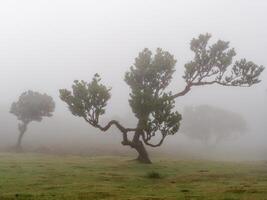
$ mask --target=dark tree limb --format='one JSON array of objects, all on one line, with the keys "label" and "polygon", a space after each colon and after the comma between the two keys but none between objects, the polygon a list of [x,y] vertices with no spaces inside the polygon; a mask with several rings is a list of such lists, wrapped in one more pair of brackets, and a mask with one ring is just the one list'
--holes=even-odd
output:
[{"label": "dark tree limb", "polygon": [[145,144],[151,147],[157,147],[161,146],[165,139],[167,135],[168,134],[162,134],[161,140],[156,144],[153,144],[149,142],[150,139],[149,138],[145,138],[145,134],[144,133],[140,134],[142,135],[142,138]]},{"label": "dark tree limb", "polygon": [[114,125],[115,126],[123,133],[132,132],[130,131],[135,131],[138,129],[134,128],[126,128],[122,126],[119,122],[115,120],[111,120],[111,121],[106,124],[108,125],[102,126],[98,124],[93,122],[85,117],[83,118],[94,127],[100,129],[100,130],[105,132],[106,131],[112,126]]},{"label": "dark tree limb", "polygon": [[216,81],[207,81],[201,82],[203,81],[192,83],[188,83],[182,91],[175,94],[170,97],[172,99],[178,98],[178,97],[186,95],[191,89],[194,86],[201,86],[217,84],[223,86],[229,86],[227,87],[232,86],[245,87],[249,87],[252,85],[234,85],[230,83],[226,83],[218,81],[214,80]]},{"label": "dark tree limb", "polygon": [[189,84],[187,84],[185,88],[180,92],[175,94],[170,97],[172,99],[174,99],[178,97],[183,96],[188,93],[191,89],[191,85],[192,86],[189,82]]}]

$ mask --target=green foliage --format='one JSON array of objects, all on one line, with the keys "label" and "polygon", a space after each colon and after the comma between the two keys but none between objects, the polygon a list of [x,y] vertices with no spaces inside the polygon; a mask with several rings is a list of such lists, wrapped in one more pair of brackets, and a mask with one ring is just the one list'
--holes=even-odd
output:
[{"label": "green foliage", "polygon": [[161,49],[157,49],[156,54],[152,57],[152,53],[149,49],[144,49],[135,60],[134,66],[130,67],[130,71],[125,74],[125,81],[130,86],[131,90],[129,103],[135,115],[140,120],[139,128],[143,129],[145,134],[144,139],[149,141],[159,130],[164,138],[167,134],[173,134],[177,132],[180,124],[181,116],[178,112],[174,112],[172,111],[175,105],[175,101],[170,98],[172,94],[165,91],[170,82],[175,71],[174,67],[176,63],[176,61],[170,53]]},{"label": "green foliage", "polygon": [[185,65],[185,73],[183,77],[188,84],[197,85],[209,84],[216,83],[227,86],[250,86],[260,82],[259,76],[264,69],[264,66],[259,66],[250,61],[246,61],[246,59],[241,59],[240,61],[236,61],[232,66],[233,58],[236,54],[233,48],[229,49],[229,42],[219,40],[214,44],[208,47],[207,46],[211,36],[210,34],[201,34],[198,38],[194,38],[191,42],[191,49],[195,55],[193,60]]},{"label": "green foliage", "polygon": [[[260,80],[258,78],[261,73],[264,69],[263,65],[259,67],[259,66],[250,61],[247,62],[246,59],[241,59],[240,61],[236,61],[232,69],[232,74],[226,77],[226,81],[229,82],[231,82],[234,86],[245,85],[245,84],[252,85],[260,82]],[[236,77],[241,77],[239,78],[234,78]]]},{"label": "green foliage", "polygon": [[172,135],[176,133],[178,131],[180,124],[181,119],[182,119],[180,114],[176,111],[172,113],[172,110],[175,106],[175,101],[170,99],[168,95],[163,95],[162,99],[158,99],[158,103],[156,107],[151,113],[150,117],[149,117],[145,131],[149,133],[155,133],[159,130],[164,135],[168,135],[168,134]]},{"label": "green foliage", "polygon": [[158,48],[156,54],[153,58],[152,53],[149,49],[144,49],[135,60],[134,66],[131,67],[129,72],[126,73],[125,78],[126,83],[129,85],[132,91],[130,95],[130,99],[129,102],[137,118],[144,118],[152,112],[150,111],[156,110],[160,103],[161,105],[163,95],[168,95],[165,93],[163,93],[164,89],[168,86],[172,78],[172,76],[175,70],[174,68],[176,61],[172,55]]},{"label": "green foliage", "polygon": [[107,102],[110,98],[110,90],[104,85],[100,83],[101,79],[99,75],[95,74],[91,82],[88,83],[84,81],[74,81],[72,88],[72,92],[66,89],[60,89],[60,96],[61,100],[62,100],[68,104],[69,108],[73,115],[77,116],[82,117],[87,120],[90,124],[94,125],[98,123],[99,116],[105,114],[105,109]]},{"label": "green foliage", "polygon": [[[32,121],[41,121],[43,117],[51,117],[53,112],[55,108],[55,104],[52,98],[46,94],[40,94],[40,93],[29,90],[29,91],[22,93],[17,102],[12,103],[10,110],[10,113],[14,114],[18,119],[19,120],[26,124]],[[26,128],[21,125],[18,127],[22,129]]]}]

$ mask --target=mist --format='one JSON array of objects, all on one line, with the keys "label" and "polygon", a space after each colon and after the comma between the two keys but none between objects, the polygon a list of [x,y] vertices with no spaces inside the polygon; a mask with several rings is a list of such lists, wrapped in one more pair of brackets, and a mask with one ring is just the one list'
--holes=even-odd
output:
[{"label": "mist", "polygon": [[[55,0],[41,1],[37,0],[17,1],[10,0],[0,2],[0,89],[1,93],[0,106],[0,149],[5,150],[14,145],[18,136],[17,124],[18,120],[9,111],[12,102],[16,101],[21,93],[30,89],[51,95],[56,103],[56,109],[52,118],[46,118],[41,122],[35,122],[31,123],[23,141],[24,150],[35,151],[42,151],[54,153],[92,155],[123,155],[136,154],[129,148],[121,146],[121,135],[115,128],[104,133],[93,128],[81,118],[72,115],[65,104],[59,98],[59,88],[70,88],[74,80],[81,80],[90,81],[95,73],[100,74],[104,83],[111,88],[112,95],[107,107],[107,111],[103,121],[114,119],[118,120],[126,126],[135,126],[137,121],[132,113],[128,101],[130,89],[124,81],[124,74],[133,65],[135,57],[145,48],[155,51],[159,47],[173,54],[177,60],[176,71],[169,90],[175,92],[181,91],[185,85],[183,77],[184,65],[193,58],[189,43],[192,39],[202,33],[212,33],[212,43],[219,39],[230,42],[230,47],[234,47],[237,53],[235,59],[246,58],[260,65],[267,66],[266,54],[267,44],[267,23],[266,18],[267,2],[262,0],[213,1],[209,0],[164,1],[154,0],[140,1],[105,0],[85,1]],[[154,155],[168,156],[175,159],[183,159],[187,158],[225,160],[260,160],[267,159],[267,126],[266,122],[267,106],[267,73],[265,69],[260,77],[261,82],[248,88],[234,87],[225,87],[214,85],[193,88],[187,95],[176,100],[176,110],[182,114],[184,106],[210,105],[241,114],[246,121],[249,128],[246,133],[238,137],[220,142],[213,146],[205,146],[201,142],[192,140],[179,131],[173,136],[169,136],[161,147],[147,150]]]}]

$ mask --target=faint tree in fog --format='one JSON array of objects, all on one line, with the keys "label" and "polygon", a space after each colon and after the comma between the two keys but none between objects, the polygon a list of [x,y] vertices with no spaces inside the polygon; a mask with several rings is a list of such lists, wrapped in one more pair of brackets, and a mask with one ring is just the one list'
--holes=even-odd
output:
[{"label": "faint tree in fog", "polygon": [[181,128],[181,132],[187,136],[193,139],[199,140],[205,143],[212,142],[218,142],[230,138],[234,136],[239,135],[247,131],[247,126],[246,122],[242,116],[236,113],[222,109],[206,105],[196,106],[197,107],[189,106],[184,108],[183,117],[183,122]]},{"label": "faint tree in fog", "polygon": [[52,98],[46,94],[41,94],[37,92],[31,91],[29,89],[29,91],[22,93],[19,98],[17,102],[12,103],[10,111],[10,113],[14,114],[20,122],[18,125],[18,129],[20,133],[18,139],[16,147],[18,151],[21,151],[21,144],[22,138],[27,129],[28,124],[33,121],[38,121],[38,122],[42,121],[43,116],[44,117],[51,117],[55,107],[55,104]]},{"label": "faint tree in fog", "polygon": [[175,106],[175,99],[188,93],[193,87],[216,84],[224,86],[233,86],[248,87],[260,82],[259,77],[264,68],[244,59],[237,61],[232,65],[233,58],[236,54],[234,49],[229,49],[229,42],[225,42],[220,40],[208,47],[208,42],[211,36],[207,34],[198,37],[191,41],[191,49],[194,54],[193,60],[185,64],[184,78],[186,85],[182,91],[174,94],[166,89],[171,82],[175,67],[176,61],[173,55],[159,48],[154,55],[149,49],[144,49],[135,60],[134,65],[130,67],[130,71],[125,74],[125,81],[129,85],[131,90],[129,103],[135,116],[138,120],[136,127],[130,128],[125,127],[118,121],[112,120],[103,126],[99,123],[99,119],[105,112],[107,102],[110,98],[110,89],[100,83],[100,77],[96,74],[92,81],[88,83],[84,81],[75,81],[72,87],[72,91],[65,89],[60,89],[60,98],[68,104],[69,108],[73,115],[81,117],[91,125],[103,131],[107,131],[112,126],[116,126],[122,134],[122,145],[130,146],[138,152],[138,156],[137,160],[144,163],[151,163],[144,144],[152,147],[156,147],[160,146],[168,135],[173,135],[178,131],[180,124],[181,116],[177,111],[173,111]]}]

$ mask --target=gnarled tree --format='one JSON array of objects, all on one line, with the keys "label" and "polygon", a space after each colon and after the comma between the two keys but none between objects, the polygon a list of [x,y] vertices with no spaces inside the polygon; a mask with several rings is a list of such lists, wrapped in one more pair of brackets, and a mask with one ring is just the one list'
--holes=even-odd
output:
[{"label": "gnarled tree", "polygon": [[38,122],[42,121],[43,117],[51,117],[55,107],[55,104],[52,98],[46,94],[40,94],[40,93],[29,90],[29,91],[22,93],[19,98],[17,102],[12,103],[10,110],[10,113],[14,114],[20,122],[18,125],[18,128],[20,133],[18,138],[17,145],[16,144],[17,151],[21,151],[21,142],[25,132],[26,132],[29,123],[33,121],[37,121]]},{"label": "gnarled tree", "polygon": [[[244,59],[237,61],[232,65],[233,58],[236,54],[234,49],[229,49],[229,42],[225,42],[220,40],[208,47],[208,42],[211,36],[206,33],[191,41],[191,49],[195,55],[192,61],[185,65],[185,73],[183,77],[186,83],[185,88],[180,92],[174,94],[166,90],[171,81],[175,69],[176,59],[168,52],[158,48],[154,56],[150,50],[146,49],[140,52],[129,72],[125,73],[125,81],[130,86],[131,90],[129,102],[133,112],[138,120],[136,127],[132,128],[127,128],[117,121],[113,120],[102,126],[99,122],[100,116],[104,114],[107,103],[110,97],[110,89],[100,83],[100,77],[96,74],[91,82],[79,81],[75,81],[72,87],[72,91],[65,89],[60,89],[60,98],[67,103],[72,114],[81,117],[91,125],[103,131],[107,131],[112,126],[116,126],[122,134],[122,144],[133,148],[138,152],[138,156],[137,160],[144,163],[151,163],[145,145],[152,147],[156,147],[160,146],[168,135],[173,135],[178,131],[182,117],[178,112],[174,110],[176,98],[186,95],[194,86],[201,86],[215,84],[226,86],[233,86],[248,87],[260,82],[259,77],[264,68]],[[153,144],[155,138],[160,140]]]}]

